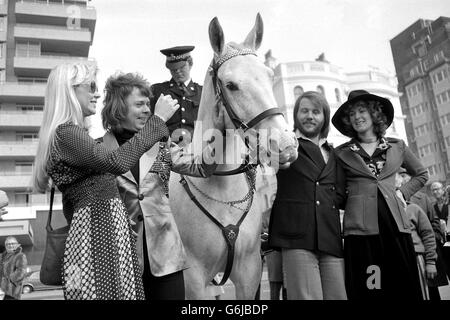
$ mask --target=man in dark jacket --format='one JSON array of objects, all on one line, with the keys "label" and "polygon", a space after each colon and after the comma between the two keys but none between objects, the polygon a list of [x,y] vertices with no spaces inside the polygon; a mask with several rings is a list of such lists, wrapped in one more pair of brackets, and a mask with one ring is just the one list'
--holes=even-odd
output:
[{"label": "man in dark jacket", "polygon": [[269,227],[269,243],[272,247],[281,248],[283,270],[288,299],[307,299],[316,300],[347,299],[344,280],[344,264],[340,222],[339,207],[343,207],[345,187],[338,185],[338,181],[345,182],[345,178],[340,176],[335,154],[333,149],[326,140],[329,131],[330,109],[324,97],[318,93],[309,91],[299,97],[294,106],[294,126],[299,143],[298,152],[298,159],[290,165],[289,169],[280,169],[277,174],[278,184],[277,193],[272,210]]},{"label": "man in dark jacket", "polygon": [[1,289],[5,294],[4,300],[19,300],[22,292],[22,283],[26,275],[27,261],[25,254],[23,253],[20,245],[15,237],[7,237],[5,241],[5,246],[6,250],[0,255],[0,277],[1,281],[0,285]]},{"label": "man in dark jacket", "polygon": [[202,90],[202,86],[197,83],[192,81],[190,74],[191,69],[193,65],[193,61],[190,53],[194,48],[194,46],[179,46],[160,50],[166,57],[166,66],[170,71],[172,78],[168,81],[161,83],[155,83],[152,87],[153,96],[150,102],[153,113],[155,103],[161,94],[169,95],[178,100],[180,107],[176,113],[166,122],[173,142],[183,145],[189,143],[192,139],[194,128],[194,122],[196,121],[199,107]]}]

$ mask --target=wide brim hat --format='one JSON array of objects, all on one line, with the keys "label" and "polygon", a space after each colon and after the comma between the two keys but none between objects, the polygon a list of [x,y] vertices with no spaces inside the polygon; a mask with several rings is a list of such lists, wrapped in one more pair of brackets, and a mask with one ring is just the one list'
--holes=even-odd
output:
[{"label": "wide brim hat", "polygon": [[340,106],[333,116],[332,118],[332,122],[336,129],[345,136],[352,137],[353,131],[344,123],[343,119],[346,115],[347,109],[356,102],[361,100],[366,101],[372,100],[377,101],[382,105],[382,111],[386,116],[387,120],[386,124],[388,128],[392,124],[394,116],[394,109],[392,103],[387,99],[370,93],[364,90],[354,90],[349,93],[348,100]]},{"label": "wide brim hat", "polygon": [[175,46],[177,47],[173,47],[165,49],[160,50],[160,52],[166,56],[166,64],[165,64],[168,69],[177,69],[183,67],[187,62],[187,61],[191,56],[190,57],[190,52],[196,47],[194,46]]}]

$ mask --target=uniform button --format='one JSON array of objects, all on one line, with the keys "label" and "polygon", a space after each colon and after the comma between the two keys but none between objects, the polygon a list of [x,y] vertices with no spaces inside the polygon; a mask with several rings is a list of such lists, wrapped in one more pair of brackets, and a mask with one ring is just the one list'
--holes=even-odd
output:
[{"label": "uniform button", "polygon": [[185,109],[184,106],[183,108],[182,106],[181,111],[183,111],[184,113]]},{"label": "uniform button", "polygon": [[138,218],[137,216],[138,221],[143,221],[143,215],[138,215]]},{"label": "uniform button", "polygon": [[319,185],[321,184],[318,182],[316,182],[317,187]]},{"label": "uniform button", "polygon": [[316,201],[316,205],[319,206],[320,205],[320,201]]},{"label": "uniform button", "polygon": [[143,194],[139,194],[138,198],[140,201],[144,199],[144,198]]},{"label": "uniform button", "polygon": [[335,205],[333,205],[332,208],[335,209]]},{"label": "uniform button", "polygon": [[183,97],[182,100],[185,100],[185,97]]},{"label": "uniform button", "polygon": [[180,121],[184,124],[186,122],[185,119],[183,119]]}]

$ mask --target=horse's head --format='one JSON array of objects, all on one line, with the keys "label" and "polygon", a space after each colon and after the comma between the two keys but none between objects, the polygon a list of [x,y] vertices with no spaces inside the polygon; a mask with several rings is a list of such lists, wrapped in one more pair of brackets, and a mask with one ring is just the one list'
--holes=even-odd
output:
[{"label": "horse's head", "polygon": [[223,31],[216,17],[211,21],[209,27],[209,34],[210,42],[214,52],[214,57],[205,80],[202,98],[202,106],[207,103],[209,108],[214,105],[214,112],[210,112],[215,128],[222,131],[229,130],[238,130],[238,134],[246,141],[249,148],[258,151],[258,161],[263,162],[270,159],[272,164],[277,163],[293,162],[297,157],[297,141],[292,131],[288,126],[280,109],[277,107],[272,88],[273,82],[273,71],[262,63],[257,57],[255,52],[260,46],[263,34],[263,24],[261,16],[258,14],[253,28],[242,43],[238,44],[233,42],[225,44]]}]

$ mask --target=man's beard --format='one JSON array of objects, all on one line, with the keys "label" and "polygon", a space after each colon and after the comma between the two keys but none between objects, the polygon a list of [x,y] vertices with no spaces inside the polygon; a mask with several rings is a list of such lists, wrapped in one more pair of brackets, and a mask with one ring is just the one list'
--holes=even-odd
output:
[{"label": "man's beard", "polygon": [[319,135],[320,135],[321,129],[322,131],[322,126],[318,125],[319,126],[316,126],[314,131],[308,131],[304,130],[302,124],[300,124],[298,129],[305,137],[310,138],[314,138]]}]

